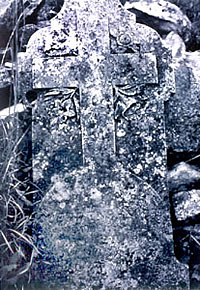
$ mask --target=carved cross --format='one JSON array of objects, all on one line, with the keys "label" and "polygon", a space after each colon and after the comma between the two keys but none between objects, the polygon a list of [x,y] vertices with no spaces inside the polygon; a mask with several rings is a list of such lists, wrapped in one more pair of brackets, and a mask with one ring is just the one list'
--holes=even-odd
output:
[{"label": "carved cross", "polygon": [[[73,13],[77,18],[77,38],[73,40],[78,42],[75,56],[70,56],[60,57],[58,52],[54,54],[54,58],[37,58],[34,60],[33,73],[34,88],[71,87],[78,87],[80,92],[81,120],[82,136],[83,156],[84,164],[94,169],[108,164],[114,160],[115,156],[115,135],[114,112],[113,89],[115,86],[130,85],[135,85],[137,81],[147,83],[158,83],[157,77],[156,58],[152,53],[146,53],[141,58],[139,50],[134,53],[134,46],[136,45],[129,32],[135,23],[135,16],[127,11],[128,19],[118,0],[113,1],[98,0],[90,2],[86,0],[72,2],[66,1],[59,17],[63,17],[63,24],[70,14],[69,7],[74,7]],[[110,38],[112,38],[110,33],[118,35],[118,43],[125,46],[130,44],[132,48],[131,53],[124,53],[118,54],[113,51]]]},{"label": "carved cross", "polygon": [[[71,91],[75,88],[79,88],[80,102],[80,114],[84,167],[80,163],[71,170],[66,169],[55,172],[47,182],[46,193],[38,207],[36,219],[41,229],[40,242],[44,239],[48,253],[53,253],[57,261],[53,271],[47,269],[47,276],[71,279],[75,288],[136,289],[148,287],[159,288],[177,285],[183,275],[179,275],[182,267],[176,263],[171,251],[170,222],[165,181],[165,167],[164,160],[166,156],[164,135],[163,108],[165,97],[171,89],[166,74],[170,63],[162,49],[160,53],[161,43],[158,35],[153,31],[135,24],[135,16],[124,9],[117,0],[66,0],[62,9],[56,18],[52,20],[50,26],[35,33],[29,42],[26,54],[21,56],[19,75],[27,78],[23,81],[24,91],[35,89],[41,90],[52,89],[46,94],[53,98],[58,91]],[[156,181],[155,191],[141,179],[130,173],[127,163],[120,159],[120,154],[131,163],[139,156],[139,163]],[[39,168],[43,181],[49,176],[45,169]],[[37,159],[44,164],[45,151],[38,146],[42,156]],[[44,144],[51,153],[52,139],[49,145]],[[121,162],[113,162],[117,154]],[[37,130],[36,142],[41,132]],[[70,138],[69,133],[61,138]],[[37,171],[37,166],[33,167],[33,171]],[[138,140],[136,149],[134,141]],[[170,251],[169,258],[165,256]],[[141,177],[145,177],[144,170]]]}]

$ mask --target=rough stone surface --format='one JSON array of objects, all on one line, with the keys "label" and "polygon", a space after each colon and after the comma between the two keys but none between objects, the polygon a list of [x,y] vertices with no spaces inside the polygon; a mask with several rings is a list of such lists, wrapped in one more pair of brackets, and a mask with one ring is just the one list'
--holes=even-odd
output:
[{"label": "rough stone surface", "polygon": [[[173,58],[173,64],[176,74],[176,93],[173,98],[170,99],[166,107],[166,125],[167,141],[169,149],[180,152],[193,152],[199,152],[199,114],[199,108],[200,104],[199,99],[199,87],[198,83],[200,78],[198,61],[199,57],[199,52],[186,52],[186,45],[192,49],[193,45],[191,43],[190,36],[192,27],[190,21],[175,4],[179,5],[184,11],[192,9],[194,13],[194,6],[196,5],[193,1],[189,4],[184,3],[184,1],[170,1],[175,3],[173,5],[167,1],[156,1],[152,0],[138,1],[123,1],[123,4],[131,11],[135,13],[139,22],[146,24],[156,30],[163,38],[164,45],[171,49]],[[198,33],[193,31],[193,37],[198,38]],[[194,23],[194,28],[199,26]],[[197,43],[197,41],[195,41],[194,47]]]},{"label": "rough stone surface", "polygon": [[[152,27],[158,31],[160,30],[162,34],[161,28],[164,27],[166,31],[171,32],[169,31],[174,31],[174,32],[178,30],[183,31],[178,34],[183,38],[186,43],[188,51],[192,51],[199,50],[200,46],[200,23],[199,19],[200,11],[200,5],[199,1],[193,0],[190,1],[186,0],[174,0],[164,1],[144,0],[146,1],[140,0],[121,0],[122,4],[128,3],[131,5],[137,5],[143,12],[145,6],[148,11],[148,14],[145,14],[139,10],[135,11],[138,15],[138,21],[144,21],[147,25]],[[183,19],[189,19],[190,24],[184,37],[184,32],[185,30],[182,24],[178,29],[178,23],[176,26],[177,15],[182,19],[181,21],[183,25]],[[166,21],[166,9],[168,14],[170,17],[169,21]],[[161,10],[162,6],[166,8],[164,12]],[[165,21],[161,21],[161,18],[165,19]],[[171,3],[174,4],[170,8]],[[156,12],[157,9],[160,13]]]},{"label": "rough stone surface", "polygon": [[180,261],[189,265],[190,269],[190,283],[191,289],[199,289],[199,256],[199,234],[200,206],[199,208],[200,200],[200,173],[198,163],[196,163],[196,159],[193,157],[187,161],[190,162],[194,162],[195,160],[196,165],[192,165],[182,162],[176,165],[173,169],[169,171],[168,176],[168,181],[170,192],[171,205],[174,233],[175,250],[176,256]]},{"label": "rough stone surface", "polygon": [[190,218],[200,214],[200,190],[194,190],[196,189],[189,191],[185,191],[179,192],[173,195],[172,199],[175,212],[175,213],[177,220],[185,220],[188,218]]},{"label": "rough stone surface", "polygon": [[[50,189],[38,209],[40,217],[37,230],[38,244],[44,252],[44,260],[39,266],[40,279],[44,281],[48,277],[64,281],[74,289],[88,289],[95,286],[100,288],[107,287],[123,289],[147,287],[151,289],[157,285],[164,287],[176,286],[176,268],[172,254],[172,246],[169,233],[163,229],[163,225],[169,222],[162,215],[163,209],[155,197],[155,193],[148,185],[143,183],[139,184],[137,179],[126,175],[120,164],[115,164],[116,169],[110,178],[111,165],[99,178],[92,172],[84,169],[74,171],[69,174],[53,176]],[[44,266],[47,261],[53,264]],[[171,276],[169,280],[169,271]]]},{"label": "rough stone surface", "polygon": [[4,66],[1,65],[0,68],[0,88],[3,88],[9,86],[11,84],[12,80],[10,71]]},{"label": "rough stone surface", "polygon": [[200,119],[200,105],[199,88],[200,90],[199,81],[199,73],[196,74],[197,70],[193,70],[189,67],[182,63],[176,69],[176,92],[175,94],[166,105],[166,130],[168,147],[174,151],[185,152],[199,152],[200,148],[200,139],[199,141],[200,129],[199,125]]},{"label": "rough stone surface", "polygon": [[160,1],[154,0],[144,0],[140,1],[136,0],[134,1],[126,1],[125,8],[126,8],[136,14],[138,21],[147,25],[159,32],[161,36],[165,35],[172,31],[178,33],[183,39],[186,43],[190,40],[191,36],[191,28],[192,26],[190,21],[187,16],[183,14],[181,10],[175,5],[167,1],[159,0]]},{"label": "rough stone surface", "polygon": [[184,42],[182,38],[175,32],[171,31],[166,37],[163,41],[164,45],[166,45],[172,52],[173,61],[178,62],[182,61],[185,59],[186,51],[186,47]]},{"label": "rough stone surface", "polygon": [[193,0],[189,1],[185,0],[170,0],[168,1],[178,6],[189,18],[192,22],[198,21],[199,20],[200,12],[200,5],[199,1]]},{"label": "rough stone surface", "polygon": [[164,103],[174,91],[173,72],[169,65],[171,61],[168,51],[163,47],[158,34],[151,29],[135,22],[135,16],[122,8],[117,1],[66,1],[61,11],[51,22],[51,26],[38,31],[30,38],[26,54],[20,53],[19,78],[23,79],[20,86],[20,93],[23,97],[32,90],[36,93],[37,99],[33,112],[33,178],[39,190],[39,194],[35,198],[36,208],[35,225],[34,229],[36,243],[44,256],[35,265],[35,280],[61,282],[71,289],[120,289],[182,288],[187,287],[188,279],[186,268],[175,260],[173,251],[168,194],[166,188],[166,146],[164,120]]}]

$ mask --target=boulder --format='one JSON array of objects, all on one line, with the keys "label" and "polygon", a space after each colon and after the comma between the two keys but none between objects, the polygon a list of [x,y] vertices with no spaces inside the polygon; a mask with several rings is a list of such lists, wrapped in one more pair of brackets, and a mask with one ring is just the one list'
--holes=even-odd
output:
[{"label": "boulder", "polygon": [[177,192],[185,190],[190,189],[197,187],[197,189],[200,182],[200,170],[195,166],[190,165],[184,162],[180,162],[180,163],[173,168],[173,169],[169,171],[168,176],[168,184],[170,192]]},{"label": "boulder", "polygon": [[198,20],[199,20],[200,12],[200,2],[196,0],[189,0],[191,1],[185,0],[167,0],[170,2],[178,6],[183,12],[184,13],[188,16],[191,21],[194,22]]},{"label": "boulder", "polygon": [[163,39],[163,44],[167,47],[172,51],[172,56],[175,63],[180,62],[178,61],[183,61],[185,57],[186,52],[186,48],[185,44],[183,40],[177,32],[172,31],[165,37],[167,38]]},{"label": "boulder", "polygon": [[182,191],[177,193],[172,196],[172,200],[176,218],[178,221],[182,221],[188,219],[188,218],[192,218],[200,214],[200,190],[194,189],[193,190],[187,191]]},{"label": "boulder", "polygon": [[191,36],[191,29],[192,25],[190,21],[186,15],[182,13],[182,11],[175,5],[167,1],[162,0],[156,1],[158,0],[148,0],[138,1],[130,0],[125,2],[125,8],[136,14],[137,21],[147,25],[151,27],[157,31],[161,36],[167,35],[169,32],[173,31],[177,33],[181,36],[185,43],[189,43]]}]

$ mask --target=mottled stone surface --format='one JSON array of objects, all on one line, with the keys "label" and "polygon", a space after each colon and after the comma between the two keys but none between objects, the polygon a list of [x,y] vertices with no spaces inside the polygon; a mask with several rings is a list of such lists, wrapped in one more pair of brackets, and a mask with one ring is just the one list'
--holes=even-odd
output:
[{"label": "mottled stone surface", "polygon": [[26,54],[20,54],[21,61],[19,75],[23,80],[19,89],[22,96],[34,89],[37,98],[33,111],[33,179],[39,189],[39,194],[34,198],[37,203],[34,230],[35,241],[42,253],[42,257],[34,265],[35,280],[61,282],[71,289],[122,289],[183,288],[188,286],[188,270],[174,258],[168,195],[166,188],[166,147],[164,117],[164,103],[174,91],[173,72],[169,65],[171,60],[168,51],[163,47],[158,34],[151,29],[135,22],[135,16],[123,9],[118,1],[66,1],[60,13],[51,22],[51,26],[38,31],[30,39]]},{"label": "mottled stone surface", "polygon": [[33,178],[43,193],[44,191],[45,193],[51,183],[51,177],[55,174],[65,170],[70,171],[83,164],[81,139],[80,120],[80,109],[78,91],[75,89],[66,89],[60,90],[52,89],[52,90],[40,92],[38,96],[35,108],[33,110],[33,154],[34,158],[33,163],[34,170],[33,171]]},{"label": "mottled stone surface", "polygon": [[190,218],[200,214],[200,190],[194,190],[196,189],[189,191],[185,191],[179,192],[173,195],[172,199],[175,212],[175,213],[177,220],[185,220],[188,218]]},{"label": "mottled stone surface", "polygon": [[183,63],[176,68],[176,94],[169,101],[166,107],[166,130],[168,147],[172,150],[182,152],[186,151],[187,152],[199,152],[200,148],[200,141],[199,137],[200,133],[200,128],[199,124],[200,120],[200,94],[199,77],[197,73]]},{"label": "mottled stone surface", "polygon": [[176,32],[183,38],[186,43],[190,40],[191,36],[191,23],[187,16],[183,14],[183,13],[179,7],[173,4],[168,1],[162,0],[144,0],[140,1],[136,0],[126,0],[125,3],[125,7],[129,10],[136,14],[138,21],[147,25],[158,31],[161,36],[165,35],[172,31]]},{"label": "mottled stone surface", "polygon": [[11,84],[12,80],[10,71],[5,67],[1,65],[0,68],[0,88],[3,88],[9,86]]},{"label": "mottled stone surface", "polygon": [[[186,278],[182,267],[182,273],[173,255],[173,246],[169,229],[169,214],[163,216],[163,204],[160,199],[148,184],[138,182],[137,178],[126,173],[120,163],[111,165],[102,173],[96,173],[83,169],[73,171],[69,174],[53,175],[51,182],[51,187],[38,208],[37,235],[38,245],[44,252],[44,259],[38,266],[40,280],[50,279],[63,281],[73,289],[90,289],[94,287],[101,289],[105,287],[124,289],[134,288],[139,289],[143,287],[148,290],[154,287],[184,287],[184,283],[178,284],[177,275],[182,275],[182,282]],[[44,264],[48,261],[52,264]],[[110,169],[113,172],[111,176]]]}]

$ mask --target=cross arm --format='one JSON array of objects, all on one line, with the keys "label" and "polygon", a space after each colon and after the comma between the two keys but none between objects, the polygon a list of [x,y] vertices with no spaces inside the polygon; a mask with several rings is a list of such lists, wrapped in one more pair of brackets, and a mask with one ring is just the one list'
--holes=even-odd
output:
[{"label": "cross arm", "polygon": [[58,57],[54,58],[37,58],[33,60],[33,66],[32,70],[33,80],[33,89],[39,89],[65,87],[79,87],[79,75],[78,77],[79,72],[78,68],[80,63],[76,57]]},{"label": "cross arm", "polygon": [[126,85],[147,84],[158,84],[158,76],[156,56],[154,54],[150,53],[143,54],[142,58],[139,54],[132,54],[126,53],[128,54],[120,54],[112,55],[112,60],[111,60],[114,64],[114,69],[112,75],[112,82],[114,86],[117,85]]}]

